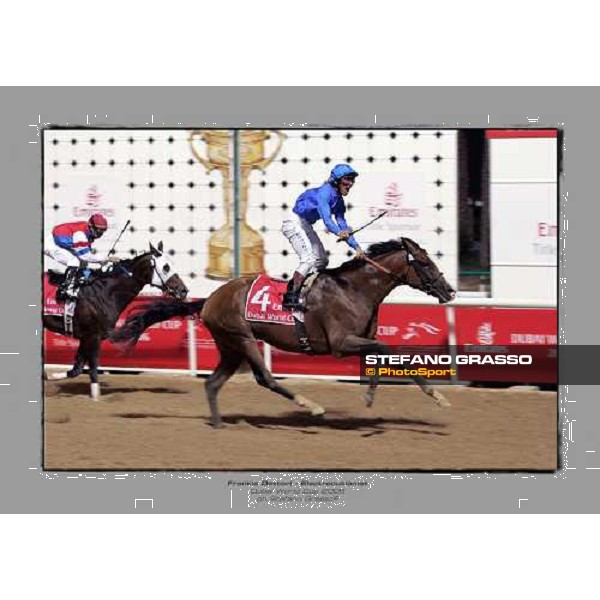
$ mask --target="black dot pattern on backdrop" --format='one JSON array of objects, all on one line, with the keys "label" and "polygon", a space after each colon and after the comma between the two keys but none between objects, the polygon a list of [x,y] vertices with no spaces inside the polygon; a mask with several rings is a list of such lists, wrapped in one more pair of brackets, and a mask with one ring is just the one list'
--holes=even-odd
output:
[{"label": "black dot pattern on backdrop", "polygon": [[[190,245],[200,232],[213,233],[222,221],[222,174],[215,170],[210,179],[190,180],[188,176],[205,171],[198,161],[181,154],[179,144],[189,144],[187,137],[132,132],[104,138],[96,136],[74,136],[62,140],[55,138],[49,142],[64,153],[47,162],[59,173],[70,167],[85,173],[87,168],[97,170],[127,166],[131,168],[131,180],[124,184],[128,196],[127,209],[139,219],[145,212],[156,213],[154,219],[163,219],[168,212],[171,223],[162,225],[162,235],[174,236],[183,231],[187,231]],[[430,170],[447,158],[454,158],[435,151],[427,154],[427,146],[419,143],[419,139],[442,139],[444,131],[337,131],[305,132],[295,138],[306,148],[304,153],[286,154],[277,158],[277,164],[267,169],[261,180],[250,181],[250,201],[252,206],[252,189],[264,190],[266,201],[257,197],[260,203],[254,206],[263,222],[253,223],[252,227],[264,235],[280,235],[281,219],[273,210],[288,211],[300,193],[308,187],[317,187],[326,181],[331,164],[342,162],[355,165],[357,172],[375,163],[412,165],[418,169],[429,169],[430,180],[437,189],[444,187],[441,172]],[[80,153],[89,147],[108,148],[116,152],[118,144],[128,148],[129,157],[118,159],[117,154],[84,156]],[[297,258],[284,239],[274,238],[280,241],[276,249],[265,251],[285,259],[285,264],[294,264]],[[192,258],[205,253],[201,248],[182,247],[175,242],[168,254],[183,254]],[[167,148],[166,142],[170,153],[143,155],[135,148]],[[208,210],[211,219],[218,219],[217,223],[195,221],[199,215],[194,214],[198,209]],[[389,141],[412,139],[414,152],[406,152],[400,148],[412,147],[395,145]],[[157,234],[155,224],[146,229],[139,226],[130,228],[130,232]],[[336,256],[343,259],[353,256],[353,252],[347,248],[336,248]],[[383,145],[371,144],[360,146],[355,144],[384,138],[388,141]],[[440,238],[447,231],[439,225],[430,230]],[[321,140],[318,153],[310,149],[311,140]],[[311,165],[322,164],[323,175],[316,175],[314,168],[307,169]],[[189,202],[185,189],[197,194],[197,202]],[[165,178],[166,171],[156,171],[156,166],[181,167],[172,169]],[[192,270],[190,277],[203,277],[197,265]],[[62,186],[60,181],[53,182],[51,187],[59,193]],[[346,200],[346,207],[352,219],[353,203]],[[438,213],[445,208],[441,201],[433,205]],[[56,213],[62,208],[57,202],[50,206]],[[148,169],[141,178],[136,170],[141,167]],[[287,279],[289,274],[273,272],[273,275]],[[300,169],[301,175],[290,176],[294,169]],[[340,153],[343,146],[353,152]],[[438,259],[444,256],[439,250],[435,255]],[[176,196],[178,190],[184,191],[184,196]],[[185,215],[183,224],[178,220],[180,215]],[[153,195],[148,198],[148,190],[153,190]],[[184,180],[180,178],[184,172],[188,174]],[[136,249],[131,249],[131,254],[136,255]],[[355,190],[353,197],[359,198]],[[320,238],[322,232],[317,228]]]}]

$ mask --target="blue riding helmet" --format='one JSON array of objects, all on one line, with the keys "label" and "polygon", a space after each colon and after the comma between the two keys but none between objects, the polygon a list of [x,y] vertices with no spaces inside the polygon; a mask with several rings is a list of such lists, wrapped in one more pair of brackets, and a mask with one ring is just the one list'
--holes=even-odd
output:
[{"label": "blue riding helmet", "polygon": [[339,179],[345,176],[352,176],[356,177],[359,175],[350,165],[346,164],[338,164],[331,171],[329,179],[329,183],[335,184]]}]

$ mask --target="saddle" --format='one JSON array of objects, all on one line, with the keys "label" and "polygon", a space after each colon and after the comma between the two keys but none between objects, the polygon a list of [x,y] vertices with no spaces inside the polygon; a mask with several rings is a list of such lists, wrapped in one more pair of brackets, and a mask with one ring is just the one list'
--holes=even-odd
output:
[{"label": "saddle", "polygon": [[64,302],[69,299],[74,300],[78,297],[81,288],[89,285],[95,281],[121,272],[128,276],[132,276],[125,267],[119,264],[113,264],[104,269],[99,269],[93,270],[86,267],[68,267],[64,274],[50,269],[48,272],[48,282],[52,285],[57,287],[56,298],[56,302]]},{"label": "saddle", "polygon": [[252,283],[248,293],[245,310],[245,319],[251,321],[277,323],[294,327],[302,350],[307,353],[313,353],[304,322],[307,295],[313,283],[317,279],[318,273],[312,273],[305,280],[300,291],[300,296],[303,308],[299,310],[295,309],[290,311],[282,307],[282,299],[288,286],[285,281],[274,279],[264,274],[258,276]]}]

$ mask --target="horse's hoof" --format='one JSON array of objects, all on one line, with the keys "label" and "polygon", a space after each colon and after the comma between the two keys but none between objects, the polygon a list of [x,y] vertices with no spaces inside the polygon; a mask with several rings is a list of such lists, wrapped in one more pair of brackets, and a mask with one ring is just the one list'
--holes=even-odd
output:
[{"label": "horse's hoof", "polygon": [[364,401],[367,408],[371,408],[374,402],[374,396],[371,394],[367,393],[364,397]]},{"label": "horse's hoof", "polygon": [[434,389],[431,395],[431,396],[436,404],[442,408],[446,408],[451,406],[451,404],[441,393]]},{"label": "horse's hoof", "polygon": [[312,416],[319,416],[325,414],[325,409],[319,405],[312,401],[297,393],[294,398],[295,403],[299,406],[308,410]]},{"label": "horse's hoof", "polygon": [[93,383],[91,384],[90,397],[95,401],[99,399],[100,395],[100,388],[98,383]]},{"label": "horse's hoof", "polygon": [[59,372],[57,373],[51,373],[47,375],[48,380],[57,380],[66,379],[67,377],[67,373],[65,372]]}]

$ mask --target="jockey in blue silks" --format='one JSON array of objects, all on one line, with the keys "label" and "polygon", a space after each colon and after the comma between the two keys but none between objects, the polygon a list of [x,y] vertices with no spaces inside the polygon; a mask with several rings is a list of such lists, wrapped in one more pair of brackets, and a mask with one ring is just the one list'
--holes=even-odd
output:
[{"label": "jockey in blue silks", "polygon": [[338,164],[332,169],[329,179],[320,187],[307,190],[298,197],[290,215],[283,223],[282,232],[289,241],[301,261],[294,274],[283,300],[283,307],[290,310],[303,308],[299,297],[302,284],[306,276],[313,270],[322,271],[329,263],[324,247],[313,228],[317,221],[322,220],[329,231],[348,243],[356,252],[357,259],[365,256],[352,234],[344,217],[346,208],[344,201],[359,174],[349,164]]}]

